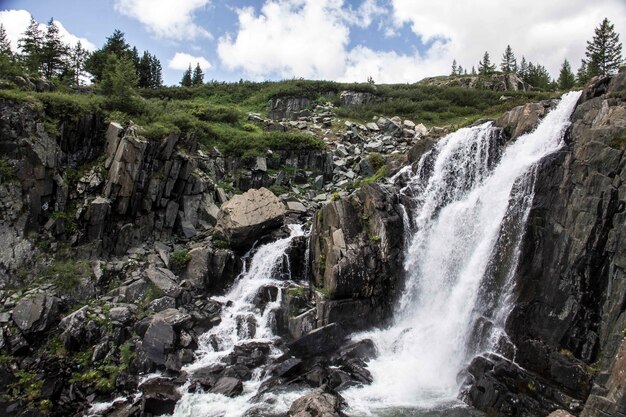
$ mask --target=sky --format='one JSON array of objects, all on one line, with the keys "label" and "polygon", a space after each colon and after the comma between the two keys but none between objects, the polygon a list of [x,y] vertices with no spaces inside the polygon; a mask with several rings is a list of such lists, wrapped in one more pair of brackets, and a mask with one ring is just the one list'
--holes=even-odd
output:
[{"label": "sky", "polygon": [[273,80],[297,78],[364,82],[371,76],[376,83],[412,83],[426,77],[449,74],[453,59],[469,71],[489,51],[492,62],[499,63],[506,46],[510,44],[518,60],[522,57],[545,66],[555,78],[564,59],[568,59],[575,71],[584,57],[586,42],[592,38],[594,29],[606,16],[613,23],[622,43],[626,42],[626,0],[393,0],[29,0],[0,0],[0,19],[15,47],[31,16],[44,25],[52,18],[59,27],[66,42],[72,44],[79,40],[86,49],[99,49],[116,28],[124,32],[127,42],[142,51],[147,50],[161,59],[165,84],[178,84],[187,65],[201,64],[206,81]]}]

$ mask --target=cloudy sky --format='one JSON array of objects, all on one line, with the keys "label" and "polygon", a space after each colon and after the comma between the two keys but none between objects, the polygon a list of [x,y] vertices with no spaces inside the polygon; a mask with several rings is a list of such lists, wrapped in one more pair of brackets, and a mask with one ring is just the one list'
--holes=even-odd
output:
[{"label": "cloudy sky", "polygon": [[488,50],[494,61],[499,62],[506,45],[510,44],[518,59],[523,55],[529,60],[543,64],[556,76],[563,59],[567,58],[576,70],[584,53],[586,41],[593,36],[593,30],[606,16],[614,23],[622,42],[626,42],[626,0],[411,0],[41,0],[0,0],[0,20],[15,44],[32,16],[43,24],[53,17],[68,43],[74,43],[79,39],[89,48],[99,48],[114,29],[122,30],[130,44],[157,55],[164,67],[164,79],[167,84],[177,84],[188,64],[199,62],[205,73],[205,80],[215,79],[228,81],[300,78],[364,82],[370,75],[377,83],[414,82],[426,77],[449,73],[453,58],[469,71]]}]

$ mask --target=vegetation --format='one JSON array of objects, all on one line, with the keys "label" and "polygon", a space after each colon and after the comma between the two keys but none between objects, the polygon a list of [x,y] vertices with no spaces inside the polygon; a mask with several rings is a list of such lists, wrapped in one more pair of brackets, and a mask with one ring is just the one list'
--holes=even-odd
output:
[{"label": "vegetation", "polygon": [[52,282],[57,285],[60,289],[67,291],[71,290],[77,287],[80,283],[81,278],[86,277],[91,275],[91,268],[89,262],[84,260],[64,259],[56,259],[52,264],[43,271],[39,278],[45,281]]},{"label": "vegetation", "polygon": [[596,29],[592,40],[587,42],[586,57],[587,75],[590,77],[597,75],[603,75],[603,76],[615,74],[623,63],[621,54],[622,50],[622,45],[619,41],[619,36],[614,27],[606,17]]},{"label": "vegetation", "polygon": [[184,249],[179,249],[181,250],[176,250],[171,254],[170,259],[170,264],[174,271],[181,271],[185,268],[192,258],[188,251]]},{"label": "vegetation", "polygon": [[569,63],[566,58],[563,63],[560,72],[558,80],[558,85],[560,90],[568,90],[574,87],[576,83],[576,78],[572,71],[571,67]]},{"label": "vegetation", "polygon": [[507,73],[516,73],[518,70],[516,59],[510,45],[507,46],[502,58],[501,67],[502,72]]}]

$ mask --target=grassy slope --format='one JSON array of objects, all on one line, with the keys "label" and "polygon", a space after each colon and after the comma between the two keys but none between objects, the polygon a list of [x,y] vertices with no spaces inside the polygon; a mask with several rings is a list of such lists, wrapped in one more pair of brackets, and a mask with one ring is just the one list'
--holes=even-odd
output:
[{"label": "grassy slope", "polygon": [[[262,154],[268,149],[318,149],[324,146],[320,140],[301,133],[264,133],[260,126],[247,122],[248,112],[265,113],[267,101],[277,97],[306,97],[317,103],[331,102],[339,107],[339,93],[344,90],[368,92],[377,96],[378,101],[363,105],[335,109],[339,117],[362,122],[370,120],[375,116],[400,116],[428,126],[439,125],[464,126],[484,117],[495,117],[515,106],[553,96],[547,93],[498,92],[460,88],[446,88],[416,84],[377,85],[365,84],[347,84],[325,81],[290,80],[278,82],[209,83],[197,88],[169,87],[139,91],[139,96],[131,99],[116,100],[95,94],[78,94],[70,92],[37,93],[14,90],[0,90],[0,99],[10,99],[30,102],[46,111],[48,131],[52,132],[59,121],[89,112],[103,111],[109,119],[124,122],[130,120],[143,127],[146,137],[157,139],[172,131],[183,133],[193,132],[204,146],[216,146],[228,155],[251,156]],[[499,99],[504,94],[509,98],[504,102]]]}]

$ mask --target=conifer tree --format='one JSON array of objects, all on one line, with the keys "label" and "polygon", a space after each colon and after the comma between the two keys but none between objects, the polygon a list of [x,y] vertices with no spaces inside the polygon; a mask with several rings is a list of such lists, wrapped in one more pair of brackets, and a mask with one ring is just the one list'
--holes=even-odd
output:
[{"label": "conifer tree", "polygon": [[50,79],[61,72],[66,60],[68,49],[66,45],[61,40],[58,27],[57,27],[52,18],[48,21],[46,32],[43,39],[43,43],[41,53],[43,76]]},{"label": "conifer tree", "polygon": [[113,54],[119,59],[126,57],[127,58],[132,59],[132,51],[125,39],[124,33],[116,29],[111,36],[107,38],[105,43],[102,48],[93,52],[85,64],[86,71],[93,75],[94,81],[101,81],[104,68],[107,63],[109,54]]},{"label": "conifer tree", "polygon": [[193,72],[192,81],[192,86],[200,86],[204,83],[203,82],[204,75],[200,66],[198,62]]},{"label": "conifer tree", "polygon": [[79,40],[76,45],[70,50],[69,57],[69,62],[70,72],[72,79],[72,83],[77,86],[81,86],[82,82],[81,78],[83,77],[85,68],[85,63],[89,56],[89,52],[82,47],[82,44]]},{"label": "conifer tree", "polygon": [[151,71],[151,80],[150,84],[152,88],[156,88],[161,87],[163,83],[162,76],[162,67],[160,62],[156,56],[152,55],[150,63]]},{"label": "conifer tree", "polygon": [[577,85],[582,87],[583,86],[588,82],[590,78],[588,70],[586,61],[583,59],[579,68],[577,71],[576,77],[576,81]]},{"label": "conifer tree", "polygon": [[10,57],[12,56],[12,53],[10,43],[4,27],[0,22],[0,54],[2,54],[6,55]]},{"label": "conifer tree", "polygon": [[479,74],[482,75],[490,75],[494,73],[495,71],[495,65],[491,63],[489,53],[486,51],[483,57],[483,60],[479,62],[478,69]]},{"label": "conifer tree", "polygon": [[501,67],[502,72],[506,73],[517,72],[517,63],[514,54],[510,45],[507,45],[504,53],[502,58]]},{"label": "conifer tree", "polygon": [[463,75],[464,71],[464,68],[460,65],[459,64],[457,71],[457,75]]},{"label": "conifer tree", "polygon": [[567,59],[565,59],[561,67],[561,68],[558,80],[558,88],[561,90],[568,90],[572,88],[576,84],[576,79],[573,73],[570,65]]},{"label": "conifer tree", "polygon": [[25,31],[23,37],[19,39],[18,43],[22,53],[21,58],[27,71],[33,74],[39,74],[41,64],[42,52],[44,40],[44,36],[37,23],[31,15],[31,19],[29,25]]},{"label": "conifer tree", "polygon": [[521,59],[520,65],[518,71],[518,75],[524,80],[527,78],[528,74],[528,65],[526,60],[524,56],[522,56],[522,61]]},{"label": "conifer tree", "polygon": [[617,72],[622,62],[622,45],[619,41],[619,35],[615,32],[614,27],[606,17],[596,29],[592,40],[587,42],[586,57],[587,70],[590,77],[597,75],[603,75],[601,76],[611,75]]},{"label": "conifer tree", "polygon": [[192,85],[192,72],[191,65],[190,63],[188,68],[184,73],[181,82],[180,81],[181,86],[186,87],[191,87]]},{"label": "conifer tree", "polygon": [[449,75],[453,76],[457,75],[458,68],[457,65],[456,59],[454,59],[452,63],[451,74]]},{"label": "conifer tree", "polygon": [[474,66],[472,66],[471,73],[471,75],[476,75],[476,71]]}]

